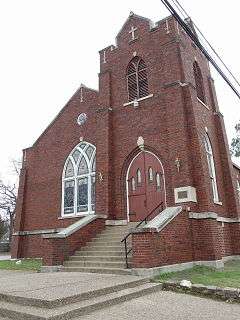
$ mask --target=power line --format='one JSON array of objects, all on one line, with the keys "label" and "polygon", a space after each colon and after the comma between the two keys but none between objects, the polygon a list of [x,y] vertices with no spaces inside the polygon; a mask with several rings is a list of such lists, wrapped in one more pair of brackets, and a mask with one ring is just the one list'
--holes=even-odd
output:
[{"label": "power line", "polygon": [[[240,94],[236,87],[235,87],[229,79],[218,65],[217,63],[212,57],[207,50],[201,43],[199,40],[198,36],[193,31],[185,21],[184,21],[187,18],[189,18],[189,16],[185,10],[181,5],[178,0],[172,0],[177,9],[182,15],[184,18],[184,20],[181,17],[168,0],[161,0],[161,1],[170,12],[177,21],[196,45],[202,52],[209,61],[213,66],[235,93],[238,97],[240,100]],[[204,36],[198,27],[194,24],[193,25],[200,34],[204,40],[208,45],[219,60],[223,65],[239,87],[240,87],[240,83],[239,82],[230,70],[226,65],[218,54],[208,41]]]}]

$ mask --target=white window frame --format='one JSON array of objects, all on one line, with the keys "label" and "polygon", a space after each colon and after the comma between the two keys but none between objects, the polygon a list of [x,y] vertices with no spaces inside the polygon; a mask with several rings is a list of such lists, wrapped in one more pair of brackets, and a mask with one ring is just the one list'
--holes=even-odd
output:
[{"label": "white window frame", "polygon": [[[96,147],[88,142],[83,141],[75,147],[67,158],[64,167],[62,175],[62,200],[61,213],[61,217],[67,218],[79,216],[85,216],[91,214],[95,214],[95,210],[92,210],[92,201],[91,197],[92,195],[91,191],[92,177],[96,177],[96,170],[92,171],[93,162],[96,156]],[[88,177],[88,211],[78,212],[77,207],[77,200],[78,192],[77,194],[78,183],[78,179]],[[70,214],[64,213],[64,209],[65,183],[67,181],[74,181],[74,212]],[[88,167],[88,173],[79,175],[78,173],[78,169],[82,155],[85,159]],[[74,168],[74,176],[65,178],[65,173],[69,159],[72,163]],[[76,150],[80,151],[80,155],[77,164],[72,155]],[[93,147],[94,150],[92,154],[90,160],[87,155],[86,151],[89,146]],[[85,144],[84,148],[79,147],[84,144]]]},{"label": "white window frame", "polygon": [[205,134],[204,140],[204,144],[207,157],[208,168],[209,170],[209,174],[213,196],[213,200],[215,204],[221,204],[219,200],[218,188],[217,183],[215,165],[213,151],[210,139],[209,138],[208,134]]},{"label": "white window frame", "polygon": [[238,200],[240,204],[240,182],[238,179],[237,182],[237,188]]}]

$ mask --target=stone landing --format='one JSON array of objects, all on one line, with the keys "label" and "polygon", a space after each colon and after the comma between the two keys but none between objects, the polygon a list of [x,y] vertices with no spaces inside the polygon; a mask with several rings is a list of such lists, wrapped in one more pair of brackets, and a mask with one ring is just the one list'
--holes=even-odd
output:
[{"label": "stone landing", "polygon": [[0,317],[5,317],[9,319],[30,320],[40,320],[49,319],[53,320],[66,319],[73,319],[90,313],[97,310],[142,296],[146,294],[154,292],[162,288],[161,284],[150,283],[148,278],[143,278],[132,276],[106,274],[80,273],[75,272],[67,273],[62,272],[58,273],[42,273],[0,272],[1,283],[0,290]]}]

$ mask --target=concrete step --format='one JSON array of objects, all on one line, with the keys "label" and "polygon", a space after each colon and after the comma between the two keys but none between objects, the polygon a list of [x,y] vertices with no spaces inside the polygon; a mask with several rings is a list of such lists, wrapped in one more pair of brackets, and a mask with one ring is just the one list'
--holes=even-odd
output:
[{"label": "concrete step", "polygon": [[110,274],[127,275],[131,275],[131,269],[111,268],[107,268],[101,267],[103,268],[95,267],[62,267],[61,270],[61,272],[80,272],[91,273]]},{"label": "concrete step", "polygon": [[75,255],[70,257],[69,257],[68,261],[116,261],[125,262],[125,256],[111,256],[99,255],[93,256]]},{"label": "concrete step", "polygon": [[100,242],[90,242],[85,246],[88,247],[109,247],[122,248],[120,249],[124,248],[124,245],[118,242],[108,242],[102,241]]},{"label": "concrete step", "polygon": [[90,267],[99,268],[115,268],[119,269],[127,267],[126,266],[125,262],[107,261],[65,261],[63,265],[65,267]]},{"label": "concrete step", "polygon": [[87,246],[80,249],[83,251],[107,251],[120,252],[124,252],[124,247],[117,246],[103,245],[105,246],[99,245],[100,246],[96,245],[90,245],[92,246]]},{"label": "concrete step", "polygon": [[162,284],[144,283],[146,284],[141,284],[136,287],[124,289],[122,290],[95,297],[91,297],[87,300],[80,301],[75,303],[71,303],[51,309],[44,308],[31,306],[21,305],[4,301],[0,301],[0,316],[7,317],[11,319],[26,320],[57,320],[72,319],[75,317],[86,315],[94,311],[98,310],[130,300],[162,289]]},{"label": "concrete step", "polygon": [[114,246],[118,246],[122,247],[123,245],[120,241],[116,240],[108,239],[106,240],[102,238],[98,238],[100,239],[94,239],[90,242],[87,243],[86,246],[93,245],[97,245],[97,246],[101,245],[103,246],[105,245],[110,246],[108,245]]},{"label": "concrete step", "polygon": [[123,250],[114,250],[116,251],[109,250],[101,251],[101,254],[99,250],[89,250],[89,246],[88,248],[85,248],[85,250],[75,252],[75,256],[97,256],[101,255],[108,256],[114,256],[125,257],[125,251]]}]

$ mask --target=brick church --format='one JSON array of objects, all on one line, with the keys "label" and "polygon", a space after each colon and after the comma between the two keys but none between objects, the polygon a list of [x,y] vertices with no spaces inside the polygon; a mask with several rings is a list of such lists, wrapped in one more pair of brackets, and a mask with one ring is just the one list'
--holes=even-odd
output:
[{"label": "brick church", "polygon": [[155,23],[146,18],[131,13],[117,35],[115,44],[100,51],[99,91],[82,85],[32,146],[23,151],[23,166],[21,172],[12,246],[12,258],[37,257],[43,259],[43,270],[83,271],[112,273],[154,274],[164,270],[177,270],[199,265],[222,267],[226,260],[240,258],[240,168],[232,163],[222,114],[219,109],[213,80],[211,76],[208,61],[171,16]]}]

